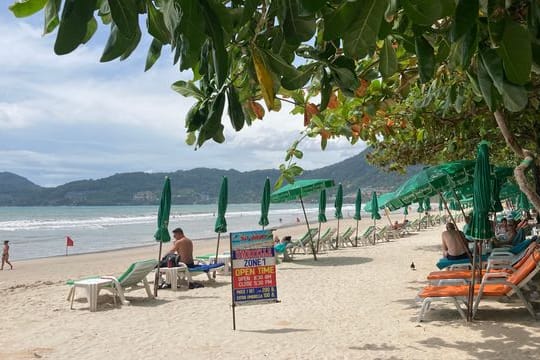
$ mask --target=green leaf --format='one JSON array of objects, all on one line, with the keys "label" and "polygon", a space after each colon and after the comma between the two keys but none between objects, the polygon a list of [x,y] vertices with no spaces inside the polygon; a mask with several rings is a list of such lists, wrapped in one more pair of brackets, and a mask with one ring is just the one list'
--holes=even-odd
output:
[{"label": "green leaf", "polygon": [[315,33],[316,29],[316,24],[314,16],[300,16],[297,0],[283,0],[282,5],[284,6],[285,16],[283,24],[284,33],[287,34],[284,40],[290,44],[298,44],[304,41],[307,41],[311,39]]},{"label": "green leaf", "polygon": [[478,72],[477,70],[478,83],[481,93],[490,111],[494,111],[496,107],[495,105],[496,91],[491,78],[488,73],[484,65],[483,61],[478,61]]},{"label": "green leaf", "polygon": [[477,30],[477,26],[476,24],[469,29],[469,30],[457,43],[458,58],[460,66],[464,69],[468,68],[471,62],[472,57],[476,52],[478,48]]},{"label": "green leaf", "polygon": [[114,22],[123,36],[129,39],[133,39],[136,35],[139,27],[138,20],[138,15],[135,0],[108,0],[112,18]]},{"label": "green leaf", "polygon": [[84,40],[87,34],[87,27],[88,23],[93,17],[93,13],[95,9],[97,0],[88,0],[84,1],[74,0],[66,0],[62,13],[59,27],[54,47],[54,50],[57,55],[63,55],[71,52],[79,46]]},{"label": "green leaf", "polygon": [[147,0],[147,12],[148,14],[147,19],[147,23],[148,31],[153,37],[157,39],[163,44],[167,44],[171,42],[170,40],[171,38],[164,21],[163,14],[155,8],[151,0]]},{"label": "green leaf", "polygon": [[315,63],[310,63],[312,64],[304,65],[300,66],[297,71],[289,73],[284,75],[281,81],[281,85],[288,90],[295,90],[303,87],[309,80],[313,75],[318,68],[319,64]]},{"label": "green leaf", "polygon": [[502,95],[503,101],[505,108],[512,112],[518,112],[524,109],[528,102],[528,94],[526,89],[522,86],[517,85],[504,81],[503,86],[503,91]]},{"label": "green leaf", "polygon": [[227,90],[228,112],[230,120],[233,127],[236,131],[240,131],[243,127],[245,122],[245,116],[239,98],[238,94],[234,86],[229,86]]},{"label": "green leaf", "polygon": [[9,6],[9,10],[11,10],[15,16],[19,18],[24,17],[30,16],[36,13],[45,7],[47,0],[19,0]]},{"label": "green leaf", "polygon": [[82,42],[84,44],[88,42],[92,37],[95,33],[97,29],[98,25],[98,24],[95,18],[93,16],[88,23],[87,26],[87,32]]},{"label": "green leaf", "polygon": [[[181,5],[181,15],[170,21],[180,19],[177,30],[176,27],[171,34],[177,33],[174,43],[178,48],[175,57],[175,63],[180,57],[180,71],[184,70],[191,69],[197,66],[199,59],[207,63],[208,58],[200,54],[202,50],[210,52],[209,44],[204,47],[207,38],[205,31],[205,18],[202,9],[197,0],[179,0]],[[175,11],[170,10],[170,16],[174,17]]]},{"label": "green leaf", "polygon": [[479,5],[478,1],[464,0],[459,0],[455,12],[455,18],[451,34],[452,36],[452,41],[456,41],[469,32],[472,26],[475,26],[478,17],[479,9]]},{"label": "green leaf", "polygon": [[488,14],[487,15],[488,23],[488,30],[492,46],[493,47],[498,47],[503,35],[505,24],[504,18],[506,13],[505,4],[505,0],[488,0],[488,4],[487,8]]},{"label": "green leaf", "polygon": [[205,94],[190,81],[188,82],[181,80],[172,84],[172,89],[185,97],[192,97],[197,99],[201,101],[205,99]]},{"label": "green leaf", "polygon": [[529,81],[530,74],[532,63],[532,51],[529,34],[526,28],[508,19],[505,26],[502,40],[497,52],[503,61],[503,65],[506,77],[511,82],[518,85],[523,85]]},{"label": "green leaf", "polygon": [[362,8],[359,14],[356,14],[356,18],[343,35],[343,41],[344,53],[348,56],[355,58],[362,58],[368,54],[375,46],[384,12],[387,6],[387,0],[361,0]]},{"label": "green leaf", "polygon": [[408,18],[418,25],[431,26],[435,21],[452,14],[454,10],[455,6],[454,0],[403,0],[401,3]]},{"label": "green leaf", "polygon": [[323,73],[321,81],[321,99],[320,112],[324,111],[327,107],[329,102],[332,90],[332,86],[330,82],[330,78],[327,74],[326,68],[325,70],[323,67],[322,71]]},{"label": "green leaf", "polygon": [[300,0],[301,6],[305,9],[310,10],[308,11],[314,12],[318,11],[325,5],[326,1],[327,0]]},{"label": "green leaf", "polygon": [[495,86],[501,95],[503,92],[503,67],[501,58],[498,56],[496,51],[491,49],[481,49],[480,54],[481,60],[487,72],[491,78]]},{"label": "green leaf", "polygon": [[148,51],[147,58],[146,57],[145,71],[148,71],[155,63],[159,58],[160,57],[163,44],[158,40],[154,38],[152,42]]},{"label": "green leaf", "polygon": [[389,0],[389,3],[384,15],[386,21],[390,23],[394,20],[398,12],[398,0]]},{"label": "green leaf", "polygon": [[196,137],[195,132],[189,132],[188,131],[187,136],[185,141],[187,145],[192,146],[194,143],[195,145]]},{"label": "green leaf", "polygon": [[241,24],[245,24],[247,22],[251,19],[252,19],[257,9],[258,4],[258,0],[245,0],[244,3],[244,7],[241,20],[240,21]]},{"label": "green leaf", "polygon": [[355,2],[345,1],[338,5],[334,11],[323,14],[324,22],[324,29],[323,40],[333,40],[342,37],[345,32],[355,18],[356,14],[361,10],[361,2]]},{"label": "green leaf", "polygon": [[435,67],[435,63],[434,50],[430,43],[422,36],[415,36],[415,49],[418,61],[419,74],[421,83],[424,83],[430,80],[434,73]]},{"label": "green leaf", "polygon": [[131,54],[136,48],[141,38],[141,32],[139,28],[137,27],[135,35],[136,36],[132,39],[128,39],[129,43],[125,50],[120,57],[121,62],[122,61],[129,57]]},{"label": "green leaf", "polygon": [[393,46],[391,38],[388,37],[384,39],[384,43],[380,53],[380,57],[379,70],[384,78],[387,78],[397,72],[398,68],[398,64],[396,55]]},{"label": "green leaf", "polygon": [[59,23],[59,19],[58,14],[60,10],[61,0],[49,0],[45,6],[44,15],[45,18],[44,23],[44,30],[43,35],[50,33],[57,27]]},{"label": "green leaf", "polygon": [[222,25],[219,18],[209,4],[207,0],[199,0],[200,2],[206,25],[207,32],[212,40],[212,54],[218,89],[224,84],[229,72],[229,68],[228,55],[225,46],[223,34]]},{"label": "green leaf", "polygon": [[111,32],[108,39],[103,53],[100,59],[100,62],[108,62],[120,57],[130,49],[134,40],[137,40],[137,38],[129,39],[122,34],[119,30],[115,23],[111,23]]},{"label": "green leaf", "polygon": [[330,66],[332,77],[343,92],[349,96],[353,96],[355,91],[358,86],[358,80],[354,72],[353,72],[348,68],[344,67]]}]

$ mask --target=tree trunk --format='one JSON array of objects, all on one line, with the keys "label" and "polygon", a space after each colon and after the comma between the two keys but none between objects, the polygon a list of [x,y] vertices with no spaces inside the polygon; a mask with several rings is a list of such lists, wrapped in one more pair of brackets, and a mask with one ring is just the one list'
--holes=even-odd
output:
[{"label": "tree trunk", "polygon": [[508,127],[506,121],[504,114],[498,110],[494,112],[494,116],[504,138],[508,146],[515,152],[518,157],[523,158],[522,162],[514,169],[514,177],[521,190],[527,197],[536,210],[540,213],[540,197],[535,189],[528,181],[526,177],[526,171],[531,169],[531,167],[535,165],[535,154],[528,150],[522,148],[517,142],[513,134]]}]

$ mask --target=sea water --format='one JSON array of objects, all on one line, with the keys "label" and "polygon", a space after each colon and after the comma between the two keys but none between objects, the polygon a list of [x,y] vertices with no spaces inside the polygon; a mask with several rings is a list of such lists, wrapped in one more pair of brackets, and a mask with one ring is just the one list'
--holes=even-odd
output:
[{"label": "sea water", "polygon": [[[74,241],[74,246],[68,249],[70,254],[94,252],[155,244],[153,237],[156,228],[158,206],[60,206],[56,207],[0,207],[0,241],[10,240],[10,258],[16,260],[65,255],[66,251],[66,236],[70,236]],[[218,206],[214,205],[172,205],[168,230],[181,227],[190,239],[215,239],[217,235],[214,230]],[[256,230],[262,228],[258,223],[260,216],[260,204],[228,204],[226,218],[229,232]],[[298,219],[305,224],[300,204],[294,203],[271,204],[267,229],[296,224]],[[306,204],[306,211],[309,221],[317,224],[318,204]],[[354,205],[343,204],[343,214],[347,219],[354,215]],[[326,212],[328,219],[333,218],[334,209],[329,207]],[[221,234],[227,238],[229,234]]]}]

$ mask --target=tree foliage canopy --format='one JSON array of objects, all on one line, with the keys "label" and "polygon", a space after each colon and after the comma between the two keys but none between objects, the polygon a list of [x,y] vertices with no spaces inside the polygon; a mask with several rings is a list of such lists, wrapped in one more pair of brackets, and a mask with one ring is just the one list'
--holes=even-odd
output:
[{"label": "tree foliage canopy", "polygon": [[[27,16],[42,11],[44,15],[44,34],[57,30],[54,51],[60,55],[69,53],[90,40],[100,22],[110,27],[110,34],[100,61],[122,60],[130,56],[139,43],[143,31],[154,37],[147,56],[146,70],[150,69],[160,56],[163,47],[170,47],[180,71],[192,70],[192,81],[177,81],[172,86],[176,92],[197,100],[185,118],[189,144],[199,147],[209,140],[224,142],[222,119],[226,108],[233,128],[238,131],[256,119],[262,119],[267,111],[280,111],[283,102],[294,103],[293,113],[303,113],[306,128],[302,136],[319,137],[324,150],[329,137],[344,136],[354,143],[362,139],[376,148],[371,160],[390,169],[421,161],[426,162],[474,156],[473,150],[480,139],[492,140],[495,149],[504,149],[505,140],[520,158],[524,147],[538,152],[540,131],[536,116],[540,101],[538,93],[540,57],[540,4],[533,0],[177,0],[20,0],[9,7],[16,16]],[[289,180],[303,171],[293,160],[303,156],[296,141],[287,152],[286,163],[281,168],[283,177]],[[495,152],[499,159],[510,159],[507,149]]]}]

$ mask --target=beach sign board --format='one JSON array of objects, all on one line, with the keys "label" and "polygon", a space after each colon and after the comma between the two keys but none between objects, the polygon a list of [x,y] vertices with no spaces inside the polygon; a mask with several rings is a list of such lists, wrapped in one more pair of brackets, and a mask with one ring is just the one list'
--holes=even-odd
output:
[{"label": "beach sign board", "polygon": [[256,230],[230,233],[231,262],[232,264],[231,274],[233,315],[233,329],[235,329],[235,314],[234,309],[236,305],[250,304],[273,303],[278,302],[277,295],[276,268],[276,262],[273,239],[273,235],[271,230]]}]

